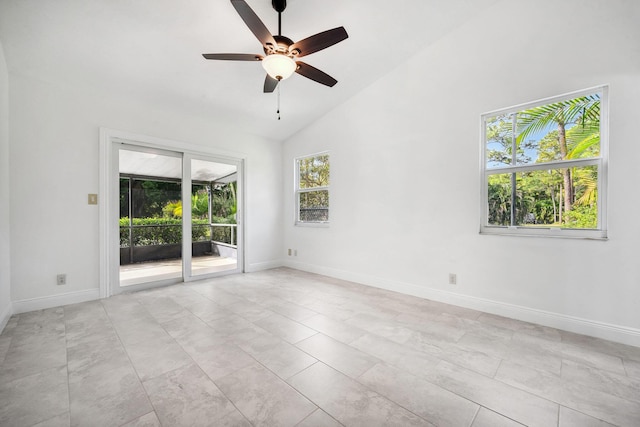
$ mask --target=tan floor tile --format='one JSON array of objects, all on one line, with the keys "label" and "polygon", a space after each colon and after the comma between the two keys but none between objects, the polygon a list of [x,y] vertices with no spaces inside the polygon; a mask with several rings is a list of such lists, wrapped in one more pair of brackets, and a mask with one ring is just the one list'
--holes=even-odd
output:
[{"label": "tan floor tile", "polygon": [[12,316],[0,336],[0,425],[50,426],[119,426],[198,425],[235,426],[272,425],[326,426],[349,425],[463,425],[469,427],[535,425],[581,426],[640,425],[640,348],[620,344],[296,270],[282,268],[255,273],[226,276]]},{"label": "tan floor tile", "polygon": [[431,426],[431,424],[355,381],[322,363],[319,362],[293,377],[288,382],[335,419],[345,425],[372,426]]},{"label": "tan floor tile", "polygon": [[244,415],[250,421],[257,426],[293,426],[304,419],[316,410],[316,406],[306,398],[274,374],[258,364],[255,364],[216,381],[216,383],[225,394]]},{"label": "tan floor tile", "polygon": [[173,426],[205,426],[216,425],[217,421],[230,414],[236,410],[231,403],[197,365],[193,364],[177,369],[144,382],[144,386],[155,409],[158,417],[162,425]]},{"label": "tan floor tile", "polygon": [[66,367],[57,367],[10,381],[0,381],[0,425],[28,426],[49,420],[58,416],[63,416],[68,412],[69,404],[69,394],[67,382],[67,372]]}]

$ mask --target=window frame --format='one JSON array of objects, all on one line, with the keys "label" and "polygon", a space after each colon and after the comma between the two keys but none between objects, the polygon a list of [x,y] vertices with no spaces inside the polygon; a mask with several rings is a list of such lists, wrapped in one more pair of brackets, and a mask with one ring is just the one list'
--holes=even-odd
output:
[{"label": "window frame", "polygon": [[[300,221],[300,194],[319,191],[326,191],[330,201],[330,177],[329,180],[329,185],[309,188],[300,188],[300,161],[305,159],[328,155],[329,160],[329,177],[331,168],[330,151],[323,151],[307,155],[299,156],[294,159],[294,199],[295,197],[294,225],[298,226],[315,227],[329,227],[330,221]],[[330,202],[327,208],[328,214],[328,218],[330,218]]]},{"label": "window frame", "polygon": [[[481,146],[480,167],[481,194],[480,201],[480,234],[543,237],[550,237],[604,240],[608,239],[607,228],[608,157],[609,139],[609,88],[607,84],[593,87],[483,113],[480,118],[480,142]],[[600,148],[598,157],[579,159],[574,159],[519,165],[500,166],[491,168],[487,167],[487,137],[486,127],[487,119],[500,115],[517,113],[532,108],[596,93],[600,93]],[[596,229],[584,229],[543,226],[505,226],[489,224],[488,183],[489,175],[526,172],[540,170],[552,170],[563,169],[567,167],[595,166],[599,169],[597,182],[598,198],[597,204],[598,222]]]}]

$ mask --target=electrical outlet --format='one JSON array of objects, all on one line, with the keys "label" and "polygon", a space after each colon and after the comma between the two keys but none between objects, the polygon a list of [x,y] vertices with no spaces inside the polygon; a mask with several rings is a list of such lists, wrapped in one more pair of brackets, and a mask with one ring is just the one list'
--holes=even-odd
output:
[{"label": "electrical outlet", "polygon": [[57,277],[57,285],[66,285],[66,283],[67,279],[66,274],[58,274]]},{"label": "electrical outlet", "polygon": [[288,251],[288,256],[291,256],[292,254],[292,249],[289,248]]},{"label": "electrical outlet", "polygon": [[449,273],[449,284],[452,285],[456,285],[457,283],[457,275],[454,273]]},{"label": "electrical outlet", "polygon": [[299,255],[297,253],[297,249],[295,249],[294,252],[294,256],[295,256]]},{"label": "electrical outlet", "polygon": [[96,194],[88,194],[88,204],[91,205],[97,205],[98,203],[98,195]]}]

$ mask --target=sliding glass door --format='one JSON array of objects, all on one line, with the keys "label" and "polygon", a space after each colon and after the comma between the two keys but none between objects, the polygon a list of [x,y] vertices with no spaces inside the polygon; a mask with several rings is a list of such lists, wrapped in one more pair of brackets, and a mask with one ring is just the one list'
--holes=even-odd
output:
[{"label": "sliding glass door", "polygon": [[233,160],[158,149],[126,143],[113,143],[113,158],[117,160],[117,176],[111,178],[118,183],[119,193],[118,205],[119,255],[120,263],[117,276],[117,283],[112,283],[112,293],[141,289],[237,272],[241,272],[242,250],[241,208],[241,162]]},{"label": "sliding glass door", "polygon": [[119,203],[120,215],[119,219],[120,241],[120,287],[126,287],[154,282],[179,281],[183,278],[182,263],[182,251],[183,241],[181,209],[182,187],[182,157],[179,153],[122,146],[118,152],[120,193]]},{"label": "sliding glass door", "polygon": [[192,238],[191,251],[191,258],[189,266],[190,276],[196,278],[219,272],[232,271],[238,269],[238,169],[237,165],[198,158],[189,157],[187,166],[190,170],[191,186],[191,234]]}]

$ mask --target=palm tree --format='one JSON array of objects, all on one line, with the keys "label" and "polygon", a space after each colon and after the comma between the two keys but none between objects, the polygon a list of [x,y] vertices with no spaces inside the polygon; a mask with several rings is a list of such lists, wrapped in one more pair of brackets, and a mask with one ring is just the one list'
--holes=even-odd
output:
[{"label": "palm tree", "polygon": [[[518,113],[517,122],[518,133],[517,140],[518,146],[524,140],[535,133],[546,130],[552,127],[556,126],[561,161],[569,159],[570,153],[567,142],[567,127],[573,124],[598,123],[600,118],[600,98],[599,93],[585,96],[532,108]],[[564,205],[565,211],[571,210],[574,202],[574,190],[571,169],[562,169],[564,192]]]},{"label": "palm tree", "polygon": [[[208,211],[208,196],[206,192],[199,191],[191,196],[192,216],[195,217],[201,217],[206,215]],[[163,208],[163,212],[165,216],[172,217],[181,218],[183,213],[182,200],[168,202]]]},{"label": "palm tree", "polygon": [[[599,155],[600,147],[600,133],[599,122],[588,121],[583,125],[574,127],[567,131],[567,137],[568,145],[572,148],[567,155],[567,159],[574,159],[597,156]],[[576,176],[574,180],[576,183],[576,187],[582,188],[581,194],[575,202],[576,205],[592,205],[597,202],[597,169],[591,167],[576,170]]]}]

